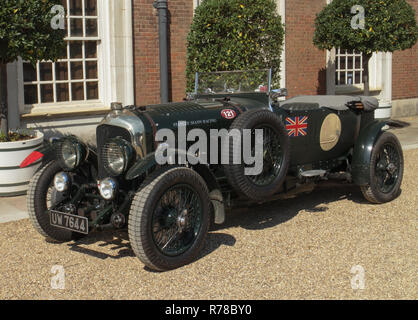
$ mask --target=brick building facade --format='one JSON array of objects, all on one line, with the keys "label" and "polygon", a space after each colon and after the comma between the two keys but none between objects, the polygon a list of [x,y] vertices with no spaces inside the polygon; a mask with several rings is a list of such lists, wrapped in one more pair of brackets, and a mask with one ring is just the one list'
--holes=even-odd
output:
[{"label": "brick building facade", "polygon": [[[152,7],[153,0],[133,0],[133,30],[134,52],[135,88],[135,101],[139,104],[147,104],[158,103],[160,95],[159,53],[158,30],[158,18],[156,10]],[[171,0],[168,2],[169,8],[169,77],[170,101],[176,101],[181,100],[185,95],[185,85],[186,47],[187,43],[186,39],[192,22],[194,5],[192,0]]]},{"label": "brick building facade", "polygon": [[[285,52],[282,67],[282,82],[288,90],[290,96],[324,94],[358,94],[363,89],[361,85],[350,87],[350,83],[333,83],[334,79],[336,59],[335,53],[319,50],[313,45],[312,40],[314,32],[314,22],[316,15],[330,0],[277,0],[278,9],[285,23],[286,31]],[[391,55],[381,54],[376,56],[371,62],[371,84],[374,94],[381,100],[393,101],[394,106],[399,109],[394,111],[394,115],[418,114],[417,97],[418,99],[418,44],[411,49]],[[157,103],[159,98],[158,32],[157,27],[158,18],[151,5],[154,0],[133,0],[135,80],[135,101],[140,104]],[[172,101],[177,101],[184,97],[185,89],[186,39],[192,19],[197,0],[169,0],[170,20],[170,84]],[[408,0],[411,5],[418,11],[418,1]],[[383,74],[391,70],[391,76],[384,79]],[[353,56],[353,65],[357,62]]]},{"label": "brick building facade", "polygon": [[[21,127],[41,129],[48,136],[50,132],[76,133],[88,137],[109,109],[111,101],[119,101],[126,105],[133,104],[141,105],[158,103],[160,98],[158,21],[157,10],[153,8],[153,0],[61,0],[66,10],[68,52],[58,63],[39,62],[36,68],[23,61],[17,61],[8,65],[8,76],[9,122],[12,128]],[[281,69],[281,87],[288,88],[289,96],[324,94],[362,94],[362,58],[354,52],[317,50],[312,43],[315,16],[330,0],[276,0],[278,11],[285,25],[286,33]],[[370,85],[372,94],[378,98],[382,106],[393,104],[393,116],[418,115],[418,44],[411,49],[393,54],[375,53],[370,63]],[[185,95],[186,80],[185,75],[187,36],[192,22],[194,10],[201,0],[168,0],[169,18],[169,97],[171,101],[180,101]],[[414,8],[418,13],[418,0],[407,0]]]}]

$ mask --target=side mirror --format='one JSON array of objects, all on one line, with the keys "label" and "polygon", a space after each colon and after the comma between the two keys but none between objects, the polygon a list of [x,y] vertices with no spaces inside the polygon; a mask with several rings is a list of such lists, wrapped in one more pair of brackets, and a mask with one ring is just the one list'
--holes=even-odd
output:
[{"label": "side mirror", "polygon": [[286,88],[282,88],[278,89],[275,89],[271,91],[271,94],[270,94],[273,101],[277,101],[280,97],[286,97],[288,94],[288,92]]}]

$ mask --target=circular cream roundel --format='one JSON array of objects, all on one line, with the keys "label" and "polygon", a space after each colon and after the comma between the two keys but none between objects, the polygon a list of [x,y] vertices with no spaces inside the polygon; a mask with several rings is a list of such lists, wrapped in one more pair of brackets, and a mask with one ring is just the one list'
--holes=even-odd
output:
[{"label": "circular cream roundel", "polygon": [[341,121],[339,117],[335,114],[329,114],[324,120],[321,128],[320,137],[320,145],[323,151],[328,151],[334,148],[337,144],[339,140],[341,133]]}]

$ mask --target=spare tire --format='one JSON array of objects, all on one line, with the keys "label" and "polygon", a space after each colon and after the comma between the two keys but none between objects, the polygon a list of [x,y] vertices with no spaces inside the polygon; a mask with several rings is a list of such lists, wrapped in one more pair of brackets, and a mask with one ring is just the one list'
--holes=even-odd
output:
[{"label": "spare tire", "polygon": [[234,140],[230,139],[227,146],[230,150],[223,148],[223,152],[227,152],[229,163],[224,165],[224,170],[227,178],[230,184],[238,193],[256,201],[266,199],[277,193],[280,189],[286,177],[288,171],[290,160],[290,144],[288,135],[285,126],[278,115],[268,110],[251,110],[240,115],[231,125],[230,130],[238,129],[242,138],[244,129],[251,129],[251,155],[255,156],[255,129],[263,129],[263,168],[261,173],[257,175],[245,175],[245,168],[251,168],[242,161],[240,165],[233,162],[239,151],[242,160],[243,158],[243,139],[241,139],[241,148],[233,148]]}]

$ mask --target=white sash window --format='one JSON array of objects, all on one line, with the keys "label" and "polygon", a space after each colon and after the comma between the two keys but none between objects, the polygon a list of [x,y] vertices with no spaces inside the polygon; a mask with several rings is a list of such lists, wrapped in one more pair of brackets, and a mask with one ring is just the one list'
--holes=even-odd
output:
[{"label": "white sash window", "polygon": [[65,55],[55,63],[42,61],[37,63],[35,68],[29,63],[23,62],[24,105],[26,109],[39,105],[62,103],[77,101],[98,101],[100,97],[98,69],[99,67],[98,59],[99,61],[98,53],[100,49],[100,40],[98,26],[98,15],[97,0],[61,0],[66,12],[66,19],[65,23],[67,35],[65,39],[67,45]]}]

